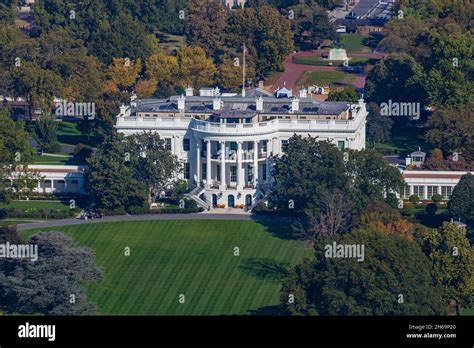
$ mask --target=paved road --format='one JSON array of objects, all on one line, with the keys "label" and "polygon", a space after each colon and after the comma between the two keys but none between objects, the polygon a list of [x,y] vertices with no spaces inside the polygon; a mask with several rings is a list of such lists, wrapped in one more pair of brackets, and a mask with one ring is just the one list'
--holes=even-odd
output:
[{"label": "paved road", "polygon": [[42,228],[58,227],[68,225],[75,225],[97,223],[117,222],[124,221],[136,221],[159,220],[241,220],[245,221],[256,220],[267,220],[270,218],[264,217],[256,217],[252,215],[224,214],[219,214],[201,213],[199,214],[179,214],[135,215],[115,216],[105,217],[102,219],[89,220],[71,219],[45,221],[18,225],[18,230],[26,230]]}]

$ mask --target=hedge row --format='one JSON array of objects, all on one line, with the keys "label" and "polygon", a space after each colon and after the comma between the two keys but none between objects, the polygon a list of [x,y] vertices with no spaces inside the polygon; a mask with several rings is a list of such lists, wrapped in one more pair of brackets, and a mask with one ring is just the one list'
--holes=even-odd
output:
[{"label": "hedge row", "polygon": [[133,208],[130,208],[128,212],[128,213],[132,215],[151,214],[177,214],[198,213],[204,211],[204,208],[201,207],[197,208],[174,208],[152,209],[137,207]]},{"label": "hedge row", "polygon": [[14,208],[4,208],[0,210],[0,218],[18,218],[41,219],[65,219],[76,215],[77,211],[70,210],[70,211],[59,210],[51,209],[27,209],[29,210]]}]

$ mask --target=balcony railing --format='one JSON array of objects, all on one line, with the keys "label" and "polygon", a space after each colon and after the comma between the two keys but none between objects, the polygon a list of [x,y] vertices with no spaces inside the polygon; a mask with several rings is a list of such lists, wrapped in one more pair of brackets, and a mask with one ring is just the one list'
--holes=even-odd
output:
[{"label": "balcony railing", "polygon": [[316,130],[353,131],[359,128],[360,124],[363,120],[358,114],[352,120],[290,120],[277,119],[256,123],[243,123],[237,124],[215,123],[198,120],[190,118],[164,118],[118,117],[116,126],[119,128],[140,128],[144,129],[149,128],[163,128],[186,129],[191,123],[191,128],[196,131],[208,133],[222,134],[249,135],[274,132],[281,130],[286,131],[311,129]]}]

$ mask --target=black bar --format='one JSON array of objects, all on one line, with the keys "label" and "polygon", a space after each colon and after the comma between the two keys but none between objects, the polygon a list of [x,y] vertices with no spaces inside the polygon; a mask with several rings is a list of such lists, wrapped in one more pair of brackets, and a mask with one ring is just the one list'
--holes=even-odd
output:
[{"label": "black bar", "polygon": [[[215,317],[182,317],[174,316],[164,317],[126,316],[112,317],[106,316],[86,317],[0,316],[0,348],[29,345],[40,346],[76,345],[81,346],[102,345],[128,345],[133,346],[149,344],[216,344],[220,345],[235,344],[282,344],[286,345],[303,344],[349,345],[362,344],[376,344],[429,346],[444,345],[474,347],[474,317],[289,317],[237,316]],[[19,326],[27,323],[37,325],[55,325],[55,340],[50,343],[47,338],[18,338]],[[456,334],[456,338],[407,338],[407,334]],[[409,325],[418,327],[410,329]]]}]

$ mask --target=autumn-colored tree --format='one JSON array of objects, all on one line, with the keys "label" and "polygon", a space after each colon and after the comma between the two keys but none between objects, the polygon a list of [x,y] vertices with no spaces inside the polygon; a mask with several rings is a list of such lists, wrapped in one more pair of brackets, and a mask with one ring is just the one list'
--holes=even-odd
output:
[{"label": "autumn-colored tree", "polygon": [[146,79],[148,80],[142,80],[138,82],[135,86],[135,92],[137,93],[138,97],[143,98],[150,97],[155,93],[157,88],[157,84],[156,80],[150,79]]},{"label": "autumn-colored tree", "polygon": [[149,79],[157,81],[158,84],[163,87],[169,87],[173,86],[176,82],[177,77],[178,73],[178,61],[176,57],[167,55],[162,51],[160,51],[147,58],[145,66],[146,66],[146,75]]},{"label": "autumn-colored tree", "polygon": [[433,170],[437,170],[446,168],[446,166],[443,155],[441,149],[437,148],[435,148],[431,153],[429,157],[426,161],[424,165],[427,169]]},{"label": "autumn-colored tree", "polygon": [[410,240],[413,240],[413,225],[401,217],[400,213],[385,203],[381,202],[372,202],[363,212],[360,217],[360,221],[361,225],[372,225],[378,230],[389,236],[394,235],[400,235],[405,237]]},{"label": "autumn-colored tree", "polygon": [[189,86],[198,89],[204,86],[209,86],[213,84],[215,80],[216,67],[211,60],[207,58],[203,49],[199,47],[184,47],[179,50],[177,55],[179,70],[179,79],[178,83],[181,87],[185,88]]},{"label": "autumn-colored tree", "polygon": [[140,59],[133,61],[128,59],[118,58],[114,58],[112,64],[108,66],[107,74],[108,78],[120,89],[127,89],[134,85],[140,73],[142,68],[142,64]]}]

